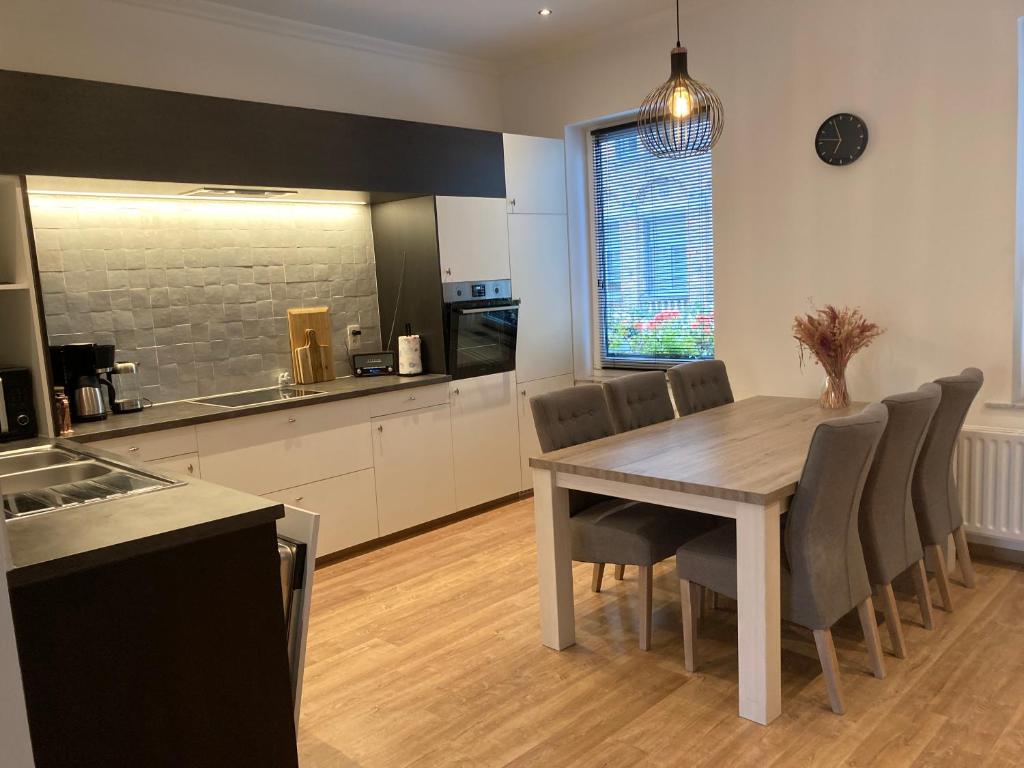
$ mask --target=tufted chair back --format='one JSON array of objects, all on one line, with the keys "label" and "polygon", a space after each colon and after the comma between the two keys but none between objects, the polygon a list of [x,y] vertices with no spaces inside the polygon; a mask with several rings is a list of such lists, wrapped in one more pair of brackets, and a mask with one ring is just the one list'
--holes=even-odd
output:
[{"label": "tufted chair back", "polygon": [[734,402],[733,396],[724,362],[717,360],[707,360],[680,364],[669,369],[667,375],[675,405],[681,417]]},{"label": "tufted chair back", "polygon": [[651,371],[632,374],[616,378],[603,384],[614,428],[617,433],[629,431],[660,422],[671,420],[675,417],[664,372],[658,371]]}]

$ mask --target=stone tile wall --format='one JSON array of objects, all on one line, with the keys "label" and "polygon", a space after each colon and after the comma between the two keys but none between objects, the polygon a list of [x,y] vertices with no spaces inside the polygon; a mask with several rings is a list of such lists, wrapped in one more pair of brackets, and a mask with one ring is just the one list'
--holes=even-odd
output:
[{"label": "stone tile wall", "polygon": [[291,365],[286,315],[292,307],[327,306],[331,309],[333,350],[337,375],[350,374],[345,327],[356,322],[363,327],[362,349],[380,348],[380,326],[369,210],[367,206],[255,202],[76,197],[33,194],[30,202],[50,344],[85,341],[116,344],[118,360],[139,362],[144,395],[156,403],[272,385]]}]

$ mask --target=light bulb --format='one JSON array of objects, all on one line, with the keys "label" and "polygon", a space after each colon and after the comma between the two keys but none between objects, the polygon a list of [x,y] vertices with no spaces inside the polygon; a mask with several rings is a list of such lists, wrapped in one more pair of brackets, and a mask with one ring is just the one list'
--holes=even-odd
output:
[{"label": "light bulb", "polygon": [[671,112],[673,116],[678,119],[683,119],[689,117],[691,110],[691,103],[689,91],[685,86],[678,86],[674,89],[671,101]]}]

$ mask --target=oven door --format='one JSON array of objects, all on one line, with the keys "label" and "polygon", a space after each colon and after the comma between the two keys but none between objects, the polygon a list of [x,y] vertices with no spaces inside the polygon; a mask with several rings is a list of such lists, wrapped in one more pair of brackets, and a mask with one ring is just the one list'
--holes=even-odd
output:
[{"label": "oven door", "polygon": [[447,306],[447,327],[448,372],[455,379],[460,379],[514,370],[518,323],[519,300],[513,299],[490,300],[454,303]]}]

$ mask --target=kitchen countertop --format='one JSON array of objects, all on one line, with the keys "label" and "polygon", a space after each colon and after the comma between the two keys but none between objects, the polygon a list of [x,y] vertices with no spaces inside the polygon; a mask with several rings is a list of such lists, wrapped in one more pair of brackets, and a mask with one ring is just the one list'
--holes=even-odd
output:
[{"label": "kitchen countertop", "polygon": [[[257,525],[271,522],[284,516],[283,505],[263,498],[170,472],[158,472],[184,484],[124,497],[57,510],[5,521],[11,554],[12,569],[6,574],[11,587],[16,587]],[[123,464],[124,459],[99,449],[77,447],[58,439],[51,442]],[[41,440],[37,444],[52,444]]]},{"label": "kitchen countertop", "polygon": [[318,390],[323,393],[260,404],[231,408],[190,401],[159,404],[137,413],[112,415],[103,421],[75,424],[70,439],[82,443],[204,423],[262,413],[448,382],[452,377],[444,374],[425,374],[416,376],[343,377],[331,381],[312,384],[290,385],[297,388]]}]

